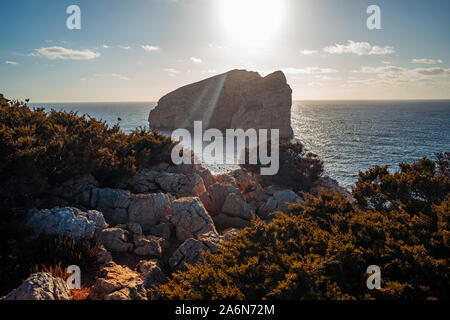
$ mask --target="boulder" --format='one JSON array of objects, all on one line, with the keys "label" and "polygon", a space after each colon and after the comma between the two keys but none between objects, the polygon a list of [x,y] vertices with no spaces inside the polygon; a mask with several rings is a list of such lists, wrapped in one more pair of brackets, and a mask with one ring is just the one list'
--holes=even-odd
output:
[{"label": "boulder", "polygon": [[269,198],[265,204],[260,207],[257,211],[258,215],[263,219],[267,219],[271,213],[278,211],[282,212],[287,213],[289,212],[288,207],[289,204],[299,203],[303,199],[291,190],[284,190],[282,191],[277,191]]},{"label": "boulder", "polygon": [[215,229],[213,220],[209,215],[199,198],[194,198],[183,198],[176,200],[172,203],[172,212],[171,223],[175,226],[177,238],[180,241],[184,241],[189,238],[211,231],[217,233]]},{"label": "boulder", "polygon": [[152,226],[156,225],[161,219],[170,215],[171,211],[170,199],[166,194],[160,193],[158,194],[144,194],[132,195],[128,211],[129,218],[129,222],[134,222],[140,224],[144,232],[150,231]]},{"label": "boulder", "polygon": [[173,226],[171,223],[165,222],[161,222],[163,223],[160,223],[151,227],[150,230],[150,234],[155,236],[165,238],[163,239],[169,240],[171,237]]},{"label": "boulder", "polygon": [[179,197],[196,196],[201,196],[206,190],[203,180],[197,173],[185,175],[183,174],[162,172],[156,176],[155,181],[161,189],[165,192],[170,193],[174,195]]},{"label": "boulder", "polygon": [[33,229],[36,235],[43,233],[52,235],[71,236],[77,239],[84,238],[89,239],[93,238],[96,230],[101,230],[107,227],[107,225],[101,212],[93,211],[84,212],[76,208],[68,207],[64,208],[55,208],[50,210],[46,209],[41,210],[33,209],[28,212],[28,216],[26,220],[26,224]]},{"label": "boulder", "polygon": [[182,87],[166,95],[160,99],[156,108],[151,111],[149,117],[150,128],[170,129],[181,128],[193,128],[194,121],[203,121],[204,128],[216,128],[220,130],[233,129],[280,129],[280,136],[289,137],[293,135],[291,124],[292,90],[287,83],[285,76],[280,70],[265,77],[261,77],[258,73],[241,70],[233,70],[226,73],[212,77],[202,81]]},{"label": "boulder", "polygon": [[129,207],[131,199],[131,193],[128,191],[116,189],[104,188],[94,188],[94,189],[83,192],[80,199],[81,203],[86,206],[101,211],[109,224],[115,225],[128,222],[128,217],[127,208]]},{"label": "boulder", "polygon": [[209,187],[208,192],[202,195],[201,199],[209,213],[212,215],[219,214],[222,212],[222,208],[228,196],[232,194],[240,195],[240,192],[238,188],[229,184],[222,184],[216,183]]},{"label": "boulder", "polygon": [[156,259],[149,260],[141,260],[137,266],[137,270],[143,275],[144,279],[144,284],[146,288],[150,288],[154,286],[160,285],[166,281],[166,277],[163,271],[162,272],[162,267],[160,261]]},{"label": "boulder", "polygon": [[129,232],[121,228],[109,228],[101,230],[97,235],[97,240],[101,242],[107,250],[115,252],[127,252],[133,249],[133,244],[129,242],[128,236]]},{"label": "boulder", "polygon": [[34,273],[27,278],[22,285],[8,294],[4,299],[7,300],[71,300],[71,294],[66,284],[62,279],[53,277],[50,273]]},{"label": "boulder", "polygon": [[93,286],[89,297],[94,300],[147,300],[146,292],[142,276],[138,273],[126,267],[118,265],[113,262],[110,262],[99,271],[101,275],[96,281]]},{"label": "boulder", "polygon": [[152,236],[141,236],[141,237],[135,240],[135,247],[134,253],[141,256],[149,256],[156,257],[160,258],[162,256],[164,243],[165,239]]},{"label": "boulder", "polygon": [[205,252],[209,250],[209,249],[202,241],[191,238],[185,241],[173,254],[169,259],[169,265],[173,271],[186,271],[187,269],[186,264],[194,265],[203,256]]},{"label": "boulder", "polygon": [[232,193],[227,196],[222,208],[221,212],[229,216],[241,218],[245,220],[251,220],[252,216],[252,209],[250,205],[246,203],[240,195],[234,194]]},{"label": "boulder", "polygon": [[131,191],[136,194],[141,194],[156,193],[161,191],[155,182],[155,177],[160,173],[154,170],[144,169],[127,181],[126,186]]},{"label": "boulder", "polygon": [[220,214],[213,217],[213,218],[215,226],[220,230],[225,230],[229,228],[235,228],[240,229],[251,226],[251,221],[243,219],[242,218],[229,216],[222,213]]}]

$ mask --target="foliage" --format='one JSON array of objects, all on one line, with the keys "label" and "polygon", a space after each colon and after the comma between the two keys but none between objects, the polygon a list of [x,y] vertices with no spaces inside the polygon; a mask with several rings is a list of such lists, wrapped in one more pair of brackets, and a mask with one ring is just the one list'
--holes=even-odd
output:
[{"label": "foliage", "polygon": [[[426,158],[411,165],[401,164],[399,173],[390,173],[384,168],[375,168],[361,174],[353,194],[358,200],[355,204],[338,194],[305,195],[305,202],[290,207],[290,214],[276,213],[276,217],[270,224],[254,220],[253,227],[244,229],[235,238],[224,244],[215,254],[209,253],[197,266],[190,266],[188,272],[175,274],[168,283],[158,288],[165,299],[430,299],[435,298],[446,299],[450,297],[449,264],[450,248],[450,201],[448,173],[448,164],[441,166]],[[382,290],[368,290],[366,286],[367,275],[366,270],[369,265],[378,265],[381,269]]]},{"label": "foliage", "polygon": [[[292,188],[296,191],[309,191],[312,186],[323,173],[323,162],[314,154],[306,151],[301,143],[295,141],[294,143],[282,140],[279,146],[279,162],[280,164],[278,173],[273,176],[261,176],[263,186],[273,184]],[[254,165],[248,163],[241,165],[241,167],[255,173],[259,173],[262,166],[258,158],[258,164]],[[247,147],[245,151],[245,159],[248,159],[250,151]],[[256,149],[259,155],[259,149],[262,145],[258,145]],[[268,146],[268,150],[270,150],[271,143],[269,141]]]},{"label": "foliage", "polygon": [[91,173],[102,185],[114,187],[122,178],[132,175],[138,170],[163,161],[169,162],[171,150],[174,144],[170,139],[155,131],[150,131],[140,128],[129,134],[123,133],[118,125],[110,127],[104,122],[99,121],[86,115],[80,116],[73,112],[62,112],[53,110],[47,114],[43,109],[31,110],[26,104],[19,102],[9,102],[0,99],[0,204],[3,209],[10,209],[19,206],[30,206],[36,198],[46,193],[51,188],[72,177]]},{"label": "foliage", "polygon": [[58,277],[66,278],[65,270],[70,265],[78,265],[85,274],[97,268],[97,259],[101,246],[97,241],[84,239],[76,240],[72,237],[53,236],[42,234],[37,239],[31,240],[22,240],[10,248],[11,250],[9,256],[0,256],[0,282],[2,285],[0,289],[0,295],[6,293],[13,288],[18,286],[30,273],[39,272],[48,272]]}]

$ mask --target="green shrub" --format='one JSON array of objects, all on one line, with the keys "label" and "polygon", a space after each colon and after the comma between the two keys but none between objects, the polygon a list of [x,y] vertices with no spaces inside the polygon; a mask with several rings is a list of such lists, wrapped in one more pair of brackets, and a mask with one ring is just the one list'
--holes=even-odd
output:
[{"label": "green shrub", "polygon": [[84,275],[96,272],[97,266],[97,259],[101,245],[97,241],[84,239],[76,240],[72,237],[53,236],[42,234],[35,240],[27,239],[13,240],[15,245],[9,247],[8,254],[0,256],[0,295],[6,294],[11,290],[19,285],[31,273],[41,271],[63,276],[68,265],[78,265]]},{"label": "green shrub", "polygon": [[[276,218],[268,224],[255,220],[253,227],[240,231],[237,237],[226,243],[215,254],[209,253],[199,264],[190,267],[188,272],[175,274],[168,283],[158,288],[165,299],[374,299],[405,299],[450,298],[449,260],[450,252],[450,196],[448,190],[448,164],[438,169],[435,162],[425,159],[411,165],[402,164],[400,172],[391,174],[378,168],[362,173],[354,191],[359,203],[352,203],[341,195],[321,194],[317,197],[307,194],[304,203],[290,206],[290,214],[276,213]],[[369,265],[378,265],[381,269],[382,290],[368,290],[366,286],[367,275],[366,270]],[[372,177],[375,171],[383,175],[380,179]],[[386,205],[385,200],[393,205]]]},{"label": "green shrub", "polygon": [[156,131],[150,131],[140,128],[129,134],[122,132],[118,125],[110,127],[104,122],[99,121],[86,115],[80,116],[72,112],[58,112],[53,110],[47,114],[43,109],[32,110],[25,104],[17,102],[7,102],[3,100],[0,104],[0,196],[2,208],[7,210],[17,207],[29,207],[37,197],[44,195],[51,188],[75,176],[91,173],[102,185],[113,187],[123,178],[134,174],[136,171],[162,161],[170,162],[170,154],[174,143],[168,138]]}]

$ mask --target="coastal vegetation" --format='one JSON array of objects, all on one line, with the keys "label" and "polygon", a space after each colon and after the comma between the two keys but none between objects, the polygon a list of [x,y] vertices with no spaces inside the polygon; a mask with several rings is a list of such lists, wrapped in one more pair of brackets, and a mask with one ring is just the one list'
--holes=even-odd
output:
[{"label": "coastal vegetation", "polygon": [[[252,227],[241,230],[236,237],[226,243],[214,254],[208,253],[202,262],[189,268],[188,272],[175,274],[171,280],[158,289],[166,299],[436,299],[449,298],[450,213],[450,188],[449,163],[450,153],[438,155],[437,161],[424,159],[412,164],[400,164],[399,172],[391,173],[385,168],[376,167],[361,174],[352,193],[358,202],[352,203],[341,195],[322,193],[317,196],[306,194],[304,203],[291,205],[289,214],[278,212],[271,223],[255,220]],[[366,270],[369,265],[377,265],[381,269],[382,289],[369,291],[366,286],[367,275]]]}]

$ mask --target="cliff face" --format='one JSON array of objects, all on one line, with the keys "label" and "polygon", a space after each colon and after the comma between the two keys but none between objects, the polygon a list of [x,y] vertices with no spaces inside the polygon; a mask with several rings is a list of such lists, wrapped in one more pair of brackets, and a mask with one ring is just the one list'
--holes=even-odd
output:
[{"label": "cliff face", "polygon": [[193,128],[194,121],[203,121],[203,128],[216,128],[221,130],[230,129],[280,129],[280,135],[284,137],[291,137],[293,133],[291,126],[292,89],[287,83],[285,75],[280,71],[275,72],[265,77],[261,77],[258,73],[241,70],[233,70],[226,73],[177,89],[161,98],[156,108],[150,112],[149,121],[151,128],[167,129],[186,128]]}]

